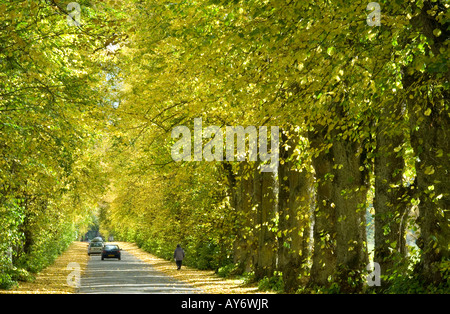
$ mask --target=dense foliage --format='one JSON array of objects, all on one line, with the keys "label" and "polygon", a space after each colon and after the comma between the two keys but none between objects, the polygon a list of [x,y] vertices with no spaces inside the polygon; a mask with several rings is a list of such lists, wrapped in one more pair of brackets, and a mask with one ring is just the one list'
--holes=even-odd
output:
[{"label": "dense foliage", "polygon": [[105,112],[112,106],[105,100],[106,74],[109,70],[103,64],[108,60],[105,43],[112,35],[112,29],[100,27],[107,21],[107,16],[87,7],[83,12],[84,26],[72,26],[68,23],[65,4],[54,1],[25,1],[0,1],[0,209],[0,288],[7,288],[15,284],[15,280],[30,278],[29,272],[36,272],[51,263],[70,243],[84,232],[93,216],[106,182],[101,163],[99,146],[106,126]]},{"label": "dense foliage", "polygon": [[[114,177],[109,201],[104,208],[104,231],[137,243],[150,251],[169,259],[176,244],[181,243],[186,250],[188,264],[203,268],[213,268],[224,274],[247,274],[265,286],[273,284],[279,290],[349,292],[372,291],[448,291],[449,245],[449,121],[448,84],[449,26],[448,3],[441,1],[381,1],[381,26],[369,26],[365,1],[209,1],[169,2],[163,1],[133,1],[121,6],[128,18],[122,27],[129,37],[118,54],[120,85],[115,134],[110,138],[109,160]],[[280,126],[280,147],[280,163],[276,173],[259,172],[260,162],[246,161],[224,161],[219,161],[191,161],[173,162],[170,149],[178,139],[171,136],[174,127],[184,125],[194,134],[194,118],[203,118],[203,151],[210,149],[217,134],[206,134],[208,126],[219,126],[224,133],[226,126]],[[365,285],[369,259],[381,264],[382,286],[371,290]],[[195,160],[195,147],[190,156]]]}]

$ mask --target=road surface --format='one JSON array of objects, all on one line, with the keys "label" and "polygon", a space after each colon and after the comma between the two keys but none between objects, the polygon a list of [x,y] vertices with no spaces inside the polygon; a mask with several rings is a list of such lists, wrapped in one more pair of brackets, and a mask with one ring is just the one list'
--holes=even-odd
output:
[{"label": "road surface", "polygon": [[80,286],[78,293],[86,294],[95,293],[107,294],[110,293],[118,294],[123,293],[137,293],[141,294],[150,293],[198,293],[202,290],[193,287],[184,282],[178,281],[167,275],[154,269],[150,264],[142,261],[130,253],[122,250],[121,253],[121,260],[113,259],[106,259],[102,261],[100,255],[91,255],[85,271],[81,277]]}]

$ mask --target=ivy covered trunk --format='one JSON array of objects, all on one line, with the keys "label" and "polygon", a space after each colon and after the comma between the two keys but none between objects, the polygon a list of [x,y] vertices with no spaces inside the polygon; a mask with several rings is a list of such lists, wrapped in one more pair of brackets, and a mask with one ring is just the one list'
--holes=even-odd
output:
[{"label": "ivy covered trunk", "polygon": [[331,195],[336,217],[336,254],[337,274],[336,278],[342,292],[357,292],[361,290],[363,283],[363,273],[368,262],[368,257],[366,239],[366,221],[365,217],[367,204],[366,199],[367,189],[367,180],[363,162],[365,155],[362,150],[361,144],[357,142],[341,140],[338,140],[333,143],[332,151],[335,165],[333,168],[333,187]]},{"label": "ivy covered trunk", "polygon": [[[420,237],[416,243],[422,251],[420,263],[417,269],[426,283],[437,284],[442,281],[443,269],[441,262],[449,260],[450,256],[449,240],[450,236],[450,197],[449,193],[450,179],[448,169],[450,169],[450,120],[448,106],[448,91],[438,96],[429,90],[419,91],[409,90],[408,108],[411,116],[411,144],[417,157],[415,162],[416,176],[416,191],[415,196],[419,201],[419,211],[418,224],[420,228]],[[406,86],[411,86],[411,77],[406,77]],[[433,95],[430,101],[429,94]]]},{"label": "ivy covered trunk", "polygon": [[310,141],[311,148],[318,150],[312,159],[312,163],[315,170],[316,186],[316,206],[313,215],[314,226],[313,227],[313,245],[312,264],[310,274],[310,279],[308,285],[312,287],[317,286],[326,287],[330,285],[329,278],[334,274],[336,265],[336,223],[336,214],[332,202],[332,183],[330,174],[333,166],[333,162],[331,153],[322,150],[322,143],[324,136],[323,132],[309,132],[308,136]]},{"label": "ivy covered trunk", "polygon": [[244,162],[239,165],[239,177],[237,193],[238,195],[235,209],[236,211],[236,239],[233,246],[234,251],[233,258],[236,268],[235,273],[240,274],[251,271],[254,263],[256,252],[254,233],[253,229],[256,222],[256,211],[252,210],[253,177],[253,171],[252,164]]},{"label": "ivy covered trunk", "polygon": [[393,274],[394,269],[394,265],[400,263],[406,255],[406,231],[409,203],[409,193],[403,186],[403,172],[405,165],[403,154],[403,146],[405,141],[404,130],[401,126],[404,117],[401,113],[401,102],[394,102],[381,109],[380,115],[376,131],[376,145],[374,163],[375,187],[374,205],[375,213],[375,250],[374,261],[380,264],[381,274],[384,278],[381,283],[383,287],[389,275]]},{"label": "ivy covered trunk", "polygon": [[278,268],[282,273],[285,292],[295,292],[299,285],[299,277],[305,269],[305,264],[308,253],[310,222],[311,189],[312,185],[311,175],[305,169],[297,170],[296,165],[297,161],[293,155],[294,149],[298,142],[298,134],[295,133],[287,134],[283,132],[281,138],[280,156],[282,161],[280,164],[278,173],[279,181],[279,199],[278,210],[279,216],[278,231],[277,235],[278,239]]},{"label": "ivy covered trunk", "polygon": [[[416,53],[410,65],[404,67],[403,83],[410,120],[411,143],[416,157],[415,161],[416,177],[416,192],[415,196],[419,201],[419,211],[418,224],[420,228],[420,237],[417,242],[422,251],[420,263],[415,267],[421,278],[427,284],[438,284],[443,282],[444,273],[448,271],[448,262],[450,258],[450,196],[449,192],[450,180],[449,172],[450,166],[450,116],[448,84],[450,77],[450,71],[448,67],[448,38],[450,34],[450,20],[439,18],[448,11],[442,1],[425,1],[420,4],[414,4],[413,8],[419,13],[411,19],[412,30],[428,41],[424,52]],[[427,62],[427,67],[421,72],[419,65]]]},{"label": "ivy covered trunk", "polygon": [[276,239],[274,229],[276,206],[275,185],[274,174],[271,172],[260,172],[260,168],[254,171],[255,176],[254,181],[254,188],[255,204],[257,207],[257,216],[256,233],[258,236],[258,247],[255,265],[255,279],[259,280],[265,277],[272,277],[275,269],[276,259]]}]

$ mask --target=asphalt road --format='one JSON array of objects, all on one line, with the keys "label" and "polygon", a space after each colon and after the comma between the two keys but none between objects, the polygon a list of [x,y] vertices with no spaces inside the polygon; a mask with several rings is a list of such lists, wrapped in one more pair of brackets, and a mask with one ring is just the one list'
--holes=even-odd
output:
[{"label": "asphalt road", "polygon": [[142,261],[130,253],[122,250],[121,253],[121,260],[115,259],[106,259],[102,261],[100,255],[91,255],[85,271],[81,277],[80,286],[78,293],[88,294],[95,293],[106,294],[137,293],[141,294],[150,293],[197,293],[201,292],[200,290],[180,281],[178,281],[167,275],[154,269],[150,264]]}]

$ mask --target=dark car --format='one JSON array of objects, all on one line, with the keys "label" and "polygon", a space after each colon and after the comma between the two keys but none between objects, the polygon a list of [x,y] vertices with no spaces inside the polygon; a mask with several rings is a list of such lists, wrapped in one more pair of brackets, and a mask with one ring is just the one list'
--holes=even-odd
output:
[{"label": "dark car", "polygon": [[120,261],[121,257],[121,254],[120,249],[118,245],[106,244],[103,248],[101,256],[102,261],[103,260],[106,258],[118,258]]}]

